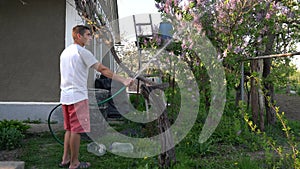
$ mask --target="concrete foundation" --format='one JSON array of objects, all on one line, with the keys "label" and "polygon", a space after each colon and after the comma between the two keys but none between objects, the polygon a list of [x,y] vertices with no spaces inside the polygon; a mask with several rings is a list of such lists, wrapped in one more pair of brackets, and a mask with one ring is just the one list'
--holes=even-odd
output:
[{"label": "concrete foundation", "polygon": [[24,169],[25,165],[25,162],[21,161],[0,161],[0,168],[3,169]]},{"label": "concrete foundation", "polygon": [[[59,104],[58,102],[51,102],[47,103],[37,102],[0,102],[0,120],[5,120],[3,119],[10,120],[21,120],[19,121],[28,120],[32,121],[34,120],[38,120],[42,122],[43,123],[47,123],[48,118],[49,114],[53,108]],[[60,114],[58,113],[53,113],[54,116],[51,119],[55,118],[55,114]],[[56,121],[60,121],[63,119],[57,118],[59,119],[55,119]],[[59,112],[62,109],[58,109]]]}]

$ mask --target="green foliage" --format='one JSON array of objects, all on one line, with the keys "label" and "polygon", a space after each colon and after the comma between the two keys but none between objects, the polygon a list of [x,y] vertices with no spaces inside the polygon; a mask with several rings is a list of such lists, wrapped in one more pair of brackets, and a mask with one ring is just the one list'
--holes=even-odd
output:
[{"label": "green foliage", "polygon": [[300,131],[300,125],[299,121],[295,120],[290,121],[292,120],[288,121],[288,123],[291,129],[291,131],[299,141]]},{"label": "green foliage", "polygon": [[0,121],[0,149],[7,149],[9,150],[21,147],[22,143],[22,139],[24,138],[24,133],[25,135],[26,130],[30,128],[31,127],[17,120],[2,120],[4,121]]},{"label": "green foliage", "polygon": [[20,131],[15,128],[11,128],[5,127],[4,128],[0,128],[0,150],[10,150],[15,149],[21,147],[22,143],[22,138],[23,140],[24,136]]},{"label": "green foliage", "polygon": [[290,59],[286,58],[284,59],[277,59],[273,61],[273,68],[270,74],[266,80],[265,78],[265,81],[272,82],[272,84],[274,84],[276,88],[286,88],[287,86],[288,85],[295,86],[296,82],[295,79],[291,78],[292,76],[296,74],[296,68],[291,66],[288,66],[290,61]]},{"label": "green foliage", "polygon": [[141,95],[134,94],[130,95],[130,100],[135,109],[139,111],[145,111],[146,109],[145,104],[145,100],[142,95]]},{"label": "green foliage", "polygon": [[214,154],[216,151],[216,147],[215,147],[213,139],[209,139],[209,140],[201,144],[198,140],[199,137],[198,132],[202,129],[202,125],[198,123],[193,127],[191,132],[186,136],[176,148],[177,152],[185,152],[186,155],[191,157],[204,156]]},{"label": "green foliage", "polygon": [[291,83],[292,83],[291,87],[292,85],[292,90],[295,90],[298,95],[300,95],[300,71],[298,70],[299,71],[295,71],[290,77]]},{"label": "green foliage", "polygon": [[36,124],[40,124],[41,123],[41,119],[35,120],[31,120],[29,117],[27,120],[23,120],[23,123],[27,123]]},{"label": "green foliage", "polygon": [[159,45],[157,41],[153,39],[151,39],[147,37],[139,37],[140,47],[144,49],[148,48],[152,48],[154,49],[158,47]]},{"label": "green foliage", "polygon": [[[242,120],[243,118],[243,111],[240,110],[242,109],[237,109],[234,104],[235,104],[233,100],[229,102],[230,98],[226,99],[228,100],[225,107],[225,111],[223,114],[222,119],[213,135],[212,135],[214,142],[221,144],[228,144],[236,146],[242,146],[246,149],[250,150],[251,151],[256,151],[260,148],[259,143],[260,139],[254,134],[250,132],[249,132],[247,124]],[[245,106],[244,109],[246,109]]]},{"label": "green foliage", "polygon": [[[279,112],[279,108],[277,107],[272,107],[276,112],[276,116],[280,123],[279,122],[281,129],[281,135],[276,137],[268,134],[268,133],[260,131],[257,127],[249,118],[247,114],[245,114],[244,118],[251,130],[253,132],[262,137],[261,144],[265,150],[266,160],[269,165],[273,165],[274,167],[287,168],[295,168],[295,169],[300,167],[299,158],[298,144],[295,139],[296,139],[294,134],[290,127],[289,127],[287,119],[284,117],[284,113],[280,114]],[[280,137],[285,136],[285,143],[287,144],[279,144],[278,139],[273,139],[276,138],[282,138]],[[274,153],[274,151],[278,156],[277,158]],[[276,134],[280,133],[277,130]]]},{"label": "green foliage", "polygon": [[259,163],[255,161],[254,161],[249,157],[244,157],[242,158],[236,163],[235,164],[237,168],[242,169],[260,169],[261,167]]},{"label": "green foliage", "polygon": [[16,120],[8,120],[4,119],[6,120],[0,121],[0,129],[5,128],[14,128],[21,132],[21,133],[25,133],[27,130],[28,128],[29,130],[30,126],[25,124],[20,121]]},{"label": "green foliage", "polygon": [[168,113],[168,117],[171,123],[173,123],[176,119],[180,109],[181,103],[181,98],[180,91],[179,87],[175,84],[172,84],[175,86],[171,86],[165,90],[165,94],[167,101],[169,105],[167,108]]},{"label": "green foliage", "polygon": [[173,42],[172,42],[166,47],[166,51],[171,52],[169,51],[175,52],[173,53],[177,56],[182,54],[182,45],[181,47],[182,43],[183,42],[177,41]]},{"label": "green foliage", "polygon": [[220,142],[229,142],[232,144],[240,144],[242,141],[240,137],[239,136],[241,132],[241,126],[240,121],[238,118],[226,116],[223,116],[222,119],[215,132],[213,135],[214,138]]}]

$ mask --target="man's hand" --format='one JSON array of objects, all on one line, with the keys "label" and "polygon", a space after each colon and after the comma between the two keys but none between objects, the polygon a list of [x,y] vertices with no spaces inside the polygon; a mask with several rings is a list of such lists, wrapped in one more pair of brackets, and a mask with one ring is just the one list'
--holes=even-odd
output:
[{"label": "man's hand", "polygon": [[135,81],[131,78],[128,78],[124,80],[123,83],[126,87],[127,87],[133,84],[134,82]]}]

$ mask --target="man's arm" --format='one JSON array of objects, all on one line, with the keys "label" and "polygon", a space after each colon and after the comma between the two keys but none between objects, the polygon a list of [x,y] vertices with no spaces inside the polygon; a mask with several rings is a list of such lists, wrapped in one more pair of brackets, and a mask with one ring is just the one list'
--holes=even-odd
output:
[{"label": "man's arm", "polygon": [[116,74],[111,71],[110,69],[99,62],[96,63],[92,66],[94,69],[102,74],[107,77],[120,82],[124,84],[125,86],[129,86],[133,81],[133,79],[129,78],[127,79]]}]

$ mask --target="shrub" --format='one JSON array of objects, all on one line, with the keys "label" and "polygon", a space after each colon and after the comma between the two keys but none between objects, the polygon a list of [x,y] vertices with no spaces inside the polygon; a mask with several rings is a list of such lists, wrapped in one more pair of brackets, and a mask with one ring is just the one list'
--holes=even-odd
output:
[{"label": "shrub", "polygon": [[300,95],[300,84],[297,89],[297,94]]},{"label": "shrub", "polygon": [[240,136],[241,130],[241,124],[240,120],[236,117],[235,117],[224,115],[218,126],[213,134],[213,137],[214,139],[219,141],[220,142],[225,142],[230,143],[236,145],[238,145],[244,142],[243,138]]},{"label": "shrub", "polygon": [[139,111],[144,111],[146,110],[145,99],[140,95],[130,95],[130,100],[135,109]]},{"label": "shrub", "polygon": [[19,147],[21,147],[22,143],[22,138],[23,140],[24,136],[20,131],[15,128],[9,128],[5,127],[7,128],[1,128],[0,131],[0,150],[6,150],[4,149],[10,150],[15,149]]},{"label": "shrub", "polygon": [[0,129],[5,128],[14,128],[21,132],[21,133],[25,133],[28,128],[29,130],[30,126],[25,124],[20,121],[16,120],[2,120],[4,121],[0,121]]},{"label": "shrub", "polygon": [[235,165],[238,167],[236,168],[247,169],[260,169],[261,167],[259,163],[253,160],[249,157],[242,157]]},{"label": "shrub", "polygon": [[6,149],[10,150],[13,149],[20,147],[22,144],[22,140],[24,137],[24,133],[27,132],[25,131],[31,127],[17,120],[2,120],[4,121],[0,121],[0,148],[1,150]]},{"label": "shrub", "polygon": [[41,119],[35,120],[31,120],[29,117],[27,120],[23,120],[23,123],[38,124],[41,124]]}]

